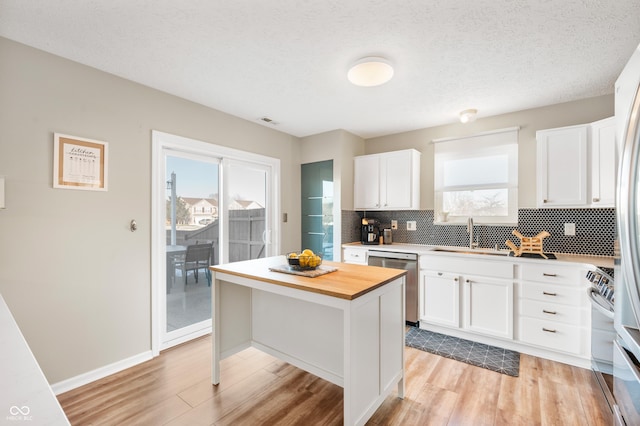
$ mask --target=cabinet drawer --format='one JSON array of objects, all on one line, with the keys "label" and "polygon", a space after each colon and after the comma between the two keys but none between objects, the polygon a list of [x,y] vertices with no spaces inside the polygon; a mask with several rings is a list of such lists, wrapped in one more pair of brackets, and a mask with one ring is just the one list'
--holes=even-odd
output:
[{"label": "cabinet drawer", "polygon": [[523,299],[531,299],[546,302],[582,307],[587,306],[587,294],[583,287],[572,288],[567,286],[537,283],[531,282],[522,282],[520,290],[520,297]]},{"label": "cabinet drawer", "polygon": [[588,310],[576,306],[564,305],[554,303],[524,299],[520,301],[520,312],[521,316],[525,316],[547,321],[561,322],[567,324],[586,327],[589,325]]},{"label": "cabinet drawer", "polygon": [[349,263],[362,264],[367,264],[367,250],[358,249],[354,249],[345,248],[343,251],[343,262]]},{"label": "cabinet drawer", "polygon": [[584,355],[586,348],[586,337],[587,333],[586,329],[567,324],[563,324],[551,321],[540,320],[532,318],[521,318],[521,330],[520,339],[524,342],[556,350],[575,354]]},{"label": "cabinet drawer", "polygon": [[542,264],[521,264],[521,276],[523,280],[530,281],[578,286],[581,282],[582,277],[580,268],[578,268],[567,266],[555,265],[546,262]]}]

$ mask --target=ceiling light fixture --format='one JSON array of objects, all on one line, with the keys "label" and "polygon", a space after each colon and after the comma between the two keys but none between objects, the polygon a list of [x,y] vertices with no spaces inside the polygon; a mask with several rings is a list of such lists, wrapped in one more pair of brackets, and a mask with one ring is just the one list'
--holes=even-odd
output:
[{"label": "ceiling light fixture", "polygon": [[462,123],[467,123],[475,121],[477,112],[477,109],[469,109],[462,111],[459,115],[461,124]]},{"label": "ceiling light fixture", "polygon": [[379,57],[366,57],[357,61],[350,69],[347,75],[350,82],[355,85],[365,87],[372,87],[381,85],[391,80],[394,74],[394,70],[390,63],[385,58]]}]

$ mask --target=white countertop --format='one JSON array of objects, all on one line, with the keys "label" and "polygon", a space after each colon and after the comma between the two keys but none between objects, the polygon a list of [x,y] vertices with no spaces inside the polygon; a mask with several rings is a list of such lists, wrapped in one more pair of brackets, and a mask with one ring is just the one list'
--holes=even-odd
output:
[{"label": "white countertop", "polygon": [[67,418],[22,334],[2,296],[0,294],[0,349],[0,403],[0,423],[15,424],[56,425],[69,425]]},{"label": "white countertop", "polygon": [[525,262],[559,262],[580,263],[599,267],[614,268],[614,258],[611,256],[599,256],[579,254],[553,253],[557,259],[551,260],[507,256],[508,250],[498,250],[505,255],[498,255],[488,256],[483,253],[497,253],[492,249],[481,248],[475,249],[469,249],[468,247],[448,246],[397,243],[389,244],[367,245],[357,242],[347,243],[342,245],[343,248],[360,248],[366,250],[376,250],[413,253],[420,255],[428,254],[433,255],[480,256],[492,259],[499,260]]}]

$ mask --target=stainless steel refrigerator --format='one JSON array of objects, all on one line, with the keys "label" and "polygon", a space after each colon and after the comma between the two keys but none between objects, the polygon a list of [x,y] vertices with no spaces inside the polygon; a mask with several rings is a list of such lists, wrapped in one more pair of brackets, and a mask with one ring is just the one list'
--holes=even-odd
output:
[{"label": "stainless steel refrigerator", "polygon": [[640,424],[640,258],[640,47],[639,45],[616,82],[615,99],[616,135],[620,157],[616,199],[617,231],[620,250],[620,258],[616,260],[615,277],[615,305],[614,324],[617,335],[613,350],[614,376],[614,393],[615,403],[614,410],[615,424],[624,425],[636,425]]}]

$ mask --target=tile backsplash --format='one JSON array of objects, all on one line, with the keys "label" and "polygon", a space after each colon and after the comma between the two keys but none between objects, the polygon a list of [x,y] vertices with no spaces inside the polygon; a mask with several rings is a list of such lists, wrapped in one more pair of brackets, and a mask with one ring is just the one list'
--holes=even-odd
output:
[{"label": "tile backsplash", "polygon": [[[544,251],[552,252],[612,256],[615,234],[615,208],[606,209],[520,209],[518,213],[518,226],[514,228],[526,236],[533,236],[544,229],[552,235],[544,240]],[[469,240],[465,225],[433,225],[433,210],[421,210],[419,211],[397,211],[367,212],[366,217],[378,219],[383,228],[390,228],[391,220],[398,220],[398,230],[393,230],[393,242],[398,243],[455,246],[468,246]],[[505,240],[510,239],[519,246],[519,240],[512,234],[513,226],[496,226],[476,225],[474,229],[480,247],[493,247],[497,244],[498,248],[506,249]],[[360,224],[365,212],[349,211],[342,211],[342,243],[360,241]],[[576,236],[564,236],[564,223],[574,223],[576,227]],[[406,221],[417,221],[417,231],[406,231]]]}]

